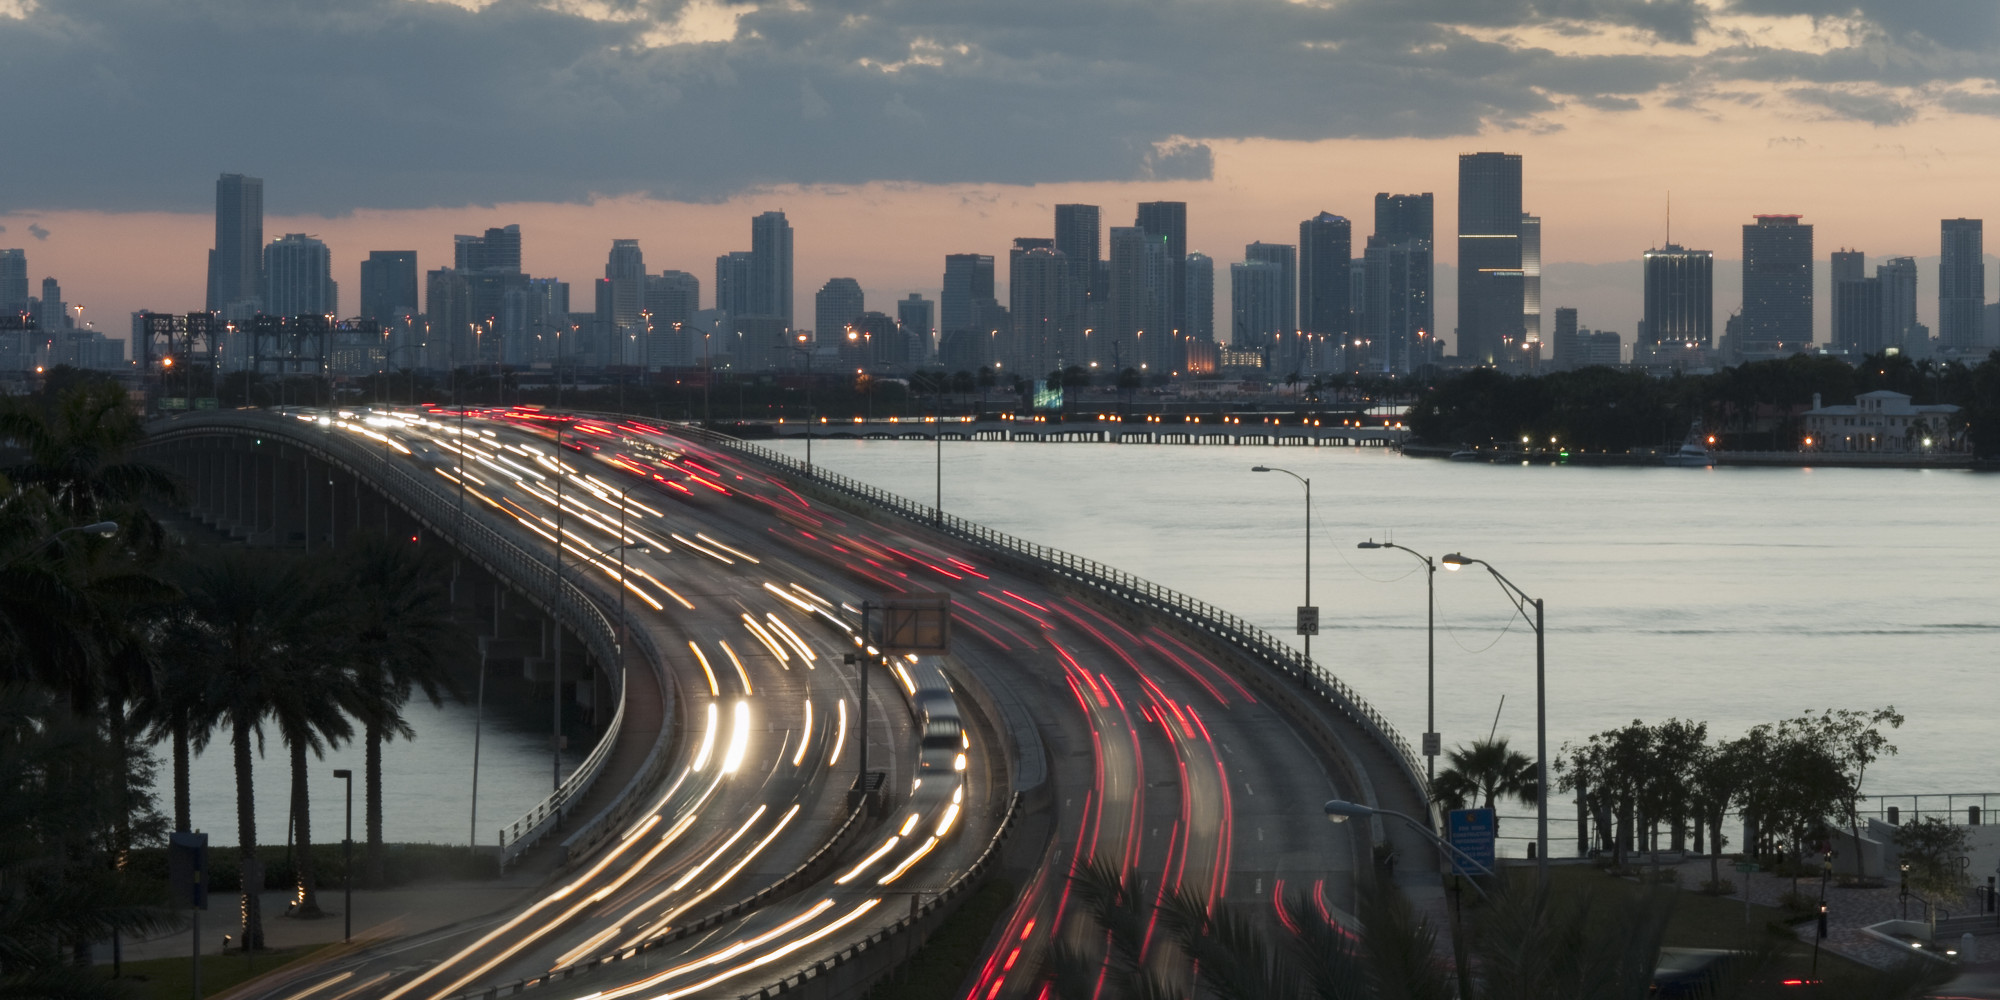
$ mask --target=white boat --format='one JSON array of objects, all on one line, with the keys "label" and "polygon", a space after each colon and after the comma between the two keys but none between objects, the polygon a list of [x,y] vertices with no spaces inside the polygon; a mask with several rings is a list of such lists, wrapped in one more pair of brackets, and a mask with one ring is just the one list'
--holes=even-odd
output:
[{"label": "white boat", "polygon": [[1664,464],[1669,467],[1711,467],[1714,463],[1714,456],[1707,446],[1713,440],[1703,435],[1700,421],[1696,420],[1678,450],[1664,456]]}]

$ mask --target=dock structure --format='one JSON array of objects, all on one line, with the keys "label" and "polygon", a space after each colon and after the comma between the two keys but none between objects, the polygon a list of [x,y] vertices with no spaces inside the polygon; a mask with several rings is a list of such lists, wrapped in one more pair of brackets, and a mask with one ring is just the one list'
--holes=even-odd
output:
[{"label": "dock structure", "polygon": [[770,436],[785,439],[908,440],[1014,441],[1121,444],[1400,447],[1408,433],[1407,428],[1327,420],[1298,422],[1215,419],[1196,421],[1149,421],[993,419],[974,420],[948,417],[941,421],[931,418],[820,422],[784,421],[767,424]]}]

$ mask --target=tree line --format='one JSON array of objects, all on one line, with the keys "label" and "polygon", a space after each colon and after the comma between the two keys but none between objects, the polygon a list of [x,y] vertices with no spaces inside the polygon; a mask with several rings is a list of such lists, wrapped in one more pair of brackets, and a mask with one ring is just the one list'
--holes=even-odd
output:
[{"label": "tree line", "polygon": [[[157,933],[179,925],[158,884],[135,874],[131,855],[190,827],[189,763],[192,756],[220,740],[232,756],[236,779],[237,862],[251,870],[257,844],[251,762],[271,744],[289,758],[295,845],[293,909],[301,917],[318,913],[307,780],[310,762],[336,744],[365,742],[368,870],[379,872],[382,855],[381,754],[385,741],[414,735],[401,710],[417,693],[436,701],[450,689],[443,668],[466,652],[468,637],[451,620],[447,564],[417,545],[363,536],[327,558],[232,547],[195,549],[173,543],[147,506],[174,502],[181,485],[137,454],[145,428],[122,388],[107,380],[69,380],[0,404],[0,436],[10,447],[0,474],[0,847],[0,996],[113,996],[88,967],[92,944],[115,934]],[[169,747],[171,800],[164,814],[155,793],[154,745]],[[240,942],[245,950],[262,947],[262,914],[246,894]]]},{"label": "tree line", "polygon": [[1854,365],[1835,357],[1803,355],[1742,364],[1707,374],[1677,374],[1660,379],[1638,371],[1600,367],[1535,376],[1511,376],[1484,367],[1437,380],[1415,401],[1407,421],[1417,442],[1453,446],[1555,441],[1559,447],[1596,452],[1679,444],[1696,419],[1726,447],[1750,450],[1795,450],[1804,429],[1795,412],[1810,406],[1816,393],[1826,405],[1851,403],[1861,393],[1885,389],[1910,395],[1915,403],[1959,405],[1956,429],[1965,430],[1980,457],[2000,456],[2000,351],[1977,363],[1920,361],[1901,354],[1869,355]]}]

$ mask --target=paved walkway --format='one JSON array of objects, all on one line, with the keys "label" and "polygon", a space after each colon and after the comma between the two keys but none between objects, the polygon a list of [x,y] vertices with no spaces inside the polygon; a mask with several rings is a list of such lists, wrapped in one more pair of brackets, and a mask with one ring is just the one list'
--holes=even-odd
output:
[{"label": "paved walkway", "polygon": [[[504,880],[465,882],[441,882],[383,890],[356,890],[354,894],[354,937],[357,941],[382,940],[432,930],[502,910],[538,888],[538,880]],[[265,943],[271,950],[339,943],[344,934],[343,895],[337,887],[320,893],[323,918],[309,920],[280,916],[286,907],[286,892],[263,893]],[[202,953],[210,956],[224,952],[224,935],[235,936],[239,931],[233,893],[211,899],[211,909],[202,914]],[[191,952],[189,929],[148,940],[122,942],[125,961],[185,957]],[[100,947],[93,952],[100,964],[110,964],[110,947]]]}]

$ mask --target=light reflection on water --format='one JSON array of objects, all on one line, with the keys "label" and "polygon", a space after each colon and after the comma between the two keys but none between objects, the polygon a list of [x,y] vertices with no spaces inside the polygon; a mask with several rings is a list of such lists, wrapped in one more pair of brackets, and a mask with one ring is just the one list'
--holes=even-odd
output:
[{"label": "light reflection on water", "polygon": [[[1251,474],[1252,464],[1277,464],[1314,480],[1313,597],[1322,614],[1313,654],[1391,718],[1414,745],[1425,726],[1425,595],[1421,564],[1401,551],[1356,551],[1357,541],[1389,538],[1436,557],[1455,551],[1487,560],[1547,605],[1550,748],[1626,722],[1676,716],[1708,721],[1712,738],[1816,708],[1896,705],[1910,720],[1892,739],[1903,752],[1870,768],[1866,791],[1893,793],[1993,790],[1990,665],[2000,622],[2000,521],[1990,515],[2000,477],[1946,470],[1589,468],[1448,463],[1373,449],[948,442],[943,447],[944,509],[980,523],[1110,564],[1223,607],[1277,633],[1289,632],[1302,589],[1303,491],[1289,476]],[[1476,569],[1437,575],[1437,720],[1446,748],[1486,735],[1505,694],[1497,731],[1534,753],[1534,637],[1490,577]],[[814,462],[924,502],[934,495],[934,445],[920,442],[817,440]],[[773,447],[802,457],[804,442],[779,441]]]}]

